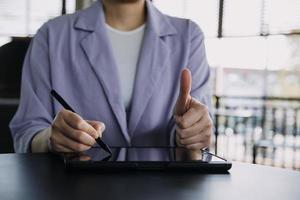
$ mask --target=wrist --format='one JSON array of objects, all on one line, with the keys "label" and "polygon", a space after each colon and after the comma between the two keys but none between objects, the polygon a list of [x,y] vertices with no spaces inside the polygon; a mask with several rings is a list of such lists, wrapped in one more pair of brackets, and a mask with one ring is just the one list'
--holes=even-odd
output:
[{"label": "wrist", "polygon": [[36,134],[35,135],[32,140],[31,145],[31,152],[34,153],[42,153],[51,151],[50,137],[51,135],[51,126],[49,126],[49,127],[45,129],[40,131]]}]

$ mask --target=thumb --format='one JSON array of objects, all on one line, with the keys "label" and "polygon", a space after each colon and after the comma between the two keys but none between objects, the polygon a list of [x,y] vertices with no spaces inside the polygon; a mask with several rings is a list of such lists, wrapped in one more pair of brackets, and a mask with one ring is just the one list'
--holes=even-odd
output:
[{"label": "thumb", "polygon": [[179,115],[180,116],[184,114],[188,109],[191,98],[190,94],[192,81],[191,73],[189,69],[185,68],[184,68],[181,73],[180,84],[180,92],[176,103],[175,110],[175,115]]}]

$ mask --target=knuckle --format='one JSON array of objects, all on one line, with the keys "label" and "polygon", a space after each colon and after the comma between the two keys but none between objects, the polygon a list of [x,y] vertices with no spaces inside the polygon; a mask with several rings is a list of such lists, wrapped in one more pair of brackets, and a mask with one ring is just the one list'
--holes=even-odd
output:
[{"label": "knuckle", "polygon": [[182,146],[186,146],[187,145],[183,142],[185,141],[179,140],[180,145]]},{"label": "knuckle", "polygon": [[184,120],[183,117],[177,117],[176,120],[177,125],[181,128]]},{"label": "knuckle", "polygon": [[185,138],[189,133],[187,130],[183,129],[182,129],[180,133],[181,138]]},{"label": "knuckle", "polygon": [[211,136],[211,132],[209,130],[205,135],[206,137],[210,137]]},{"label": "knuckle", "polygon": [[78,129],[82,129],[83,125],[84,127],[84,122],[80,119],[76,119],[74,120],[75,126],[75,128]]},{"label": "knuckle", "polygon": [[64,115],[65,110],[62,110],[58,112],[57,117],[63,117]]},{"label": "knuckle", "polygon": [[179,139],[180,144],[185,145],[186,145],[186,141],[183,139]]},{"label": "knuckle", "polygon": [[55,149],[56,145],[57,147],[58,145],[57,139],[53,136],[50,136],[49,141],[49,143],[52,149]]},{"label": "knuckle", "polygon": [[181,134],[177,132],[177,137],[176,138],[180,140],[182,139],[182,138]]},{"label": "knuckle", "polygon": [[188,127],[188,125],[187,120],[183,118],[181,122],[182,129],[183,127],[184,129]]},{"label": "knuckle", "polygon": [[93,134],[95,134],[95,128],[91,126],[88,126],[87,128],[87,132]]},{"label": "knuckle", "polygon": [[210,120],[207,124],[207,128],[211,129],[213,126],[213,124]]},{"label": "knuckle", "polygon": [[184,122],[182,125],[184,129],[188,128],[189,127],[187,122]]},{"label": "knuckle", "polygon": [[57,115],[51,125],[53,129],[54,128],[58,128],[60,125],[62,118],[58,116]]},{"label": "knuckle", "polygon": [[82,142],[85,140],[86,140],[86,133],[82,131],[76,131],[76,133],[75,137],[77,141]]},{"label": "knuckle", "polygon": [[57,118],[53,123],[53,127],[57,128],[58,129],[59,129],[64,126],[62,125],[65,125],[64,120],[60,117],[61,118]]},{"label": "knuckle", "polygon": [[178,128],[176,131],[178,136],[181,138],[184,136],[183,131],[183,130]]},{"label": "knuckle", "polygon": [[50,132],[50,139],[55,140],[57,138],[59,131],[52,127],[52,130]]},{"label": "knuckle", "polygon": [[59,118],[64,118],[62,119],[67,118],[69,117],[69,112],[66,110],[64,109],[60,111],[59,112],[58,114]]},{"label": "knuckle", "polygon": [[94,132],[95,132],[94,130],[91,130],[91,133],[93,133],[94,133],[94,136],[94,137],[98,138],[96,137],[102,137],[102,132],[104,132],[105,128],[105,127],[104,123],[100,122],[97,122],[94,126],[94,127],[96,130],[96,132],[95,134]]},{"label": "knuckle", "polygon": [[76,131],[75,134],[75,138],[79,141],[83,141],[85,137],[85,133],[81,131]]},{"label": "knuckle", "polygon": [[69,112],[65,109],[63,109],[58,112],[63,115],[64,115],[68,113]]},{"label": "knuckle", "polygon": [[99,133],[98,129],[96,132],[93,127],[88,127],[87,133],[90,135],[95,138],[98,137],[98,131]]},{"label": "knuckle", "polygon": [[101,131],[102,126],[101,125],[100,123],[95,123],[94,127],[98,132]]},{"label": "knuckle", "polygon": [[56,131],[57,130],[59,129],[59,122],[58,121],[54,121],[54,123],[52,125],[52,130]]},{"label": "knuckle", "polygon": [[212,129],[214,125],[212,121],[210,119],[209,121],[206,125],[207,130],[208,129]]}]

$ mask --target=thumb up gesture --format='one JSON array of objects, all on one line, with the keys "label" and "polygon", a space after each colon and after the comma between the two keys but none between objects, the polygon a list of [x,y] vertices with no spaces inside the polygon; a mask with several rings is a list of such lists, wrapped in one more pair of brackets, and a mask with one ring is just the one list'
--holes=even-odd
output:
[{"label": "thumb up gesture", "polygon": [[194,152],[200,153],[200,150],[204,148],[209,146],[210,142],[210,138],[212,134],[212,130],[213,124],[209,114],[209,110],[206,106],[190,96],[192,81],[191,72],[186,68],[181,72],[180,87],[180,91],[175,107],[174,112],[174,116],[176,123],[176,141],[178,146],[184,146],[187,150],[193,150],[189,152],[196,153]]}]

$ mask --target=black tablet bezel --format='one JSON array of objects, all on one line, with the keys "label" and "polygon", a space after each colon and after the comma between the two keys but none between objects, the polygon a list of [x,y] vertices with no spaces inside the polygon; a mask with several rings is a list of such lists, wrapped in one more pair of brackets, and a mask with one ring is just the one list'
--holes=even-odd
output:
[{"label": "black tablet bezel", "polygon": [[[213,173],[226,172],[231,169],[232,163],[224,159],[224,161],[217,161],[205,162],[196,160],[192,161],[93,161],[91,160],[87,161],[69,160],[69,154],[61,154],[63,158],[66,169],[88,170],[107,171],[127,171],[131,170],[136,171],[136,170],[149,171],[191,171],[206,172]],[[156,147],[141,147],[144,148],[156,148]],[[128,148],[138,148],[136,147],[125,147]],[[166,148],[174,148],[172,147],[163,147]],[[125,148],[123,147],[117,147],[120,148]],[[162,147],[157,147],[158,149]]]}]

